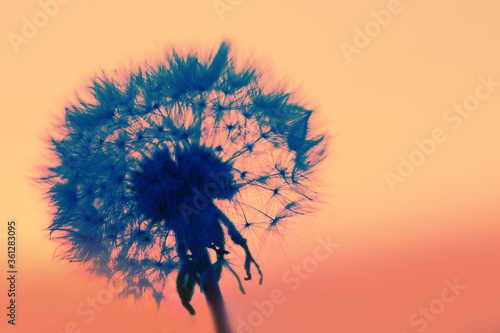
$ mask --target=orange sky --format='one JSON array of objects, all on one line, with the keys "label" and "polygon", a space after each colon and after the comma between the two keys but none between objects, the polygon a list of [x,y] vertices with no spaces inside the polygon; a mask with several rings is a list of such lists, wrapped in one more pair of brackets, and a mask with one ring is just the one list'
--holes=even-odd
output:
[{"label": "orange sky", "polygon": [[[168,46],[214,48],[223,39],[231,40],[238,58],[256,57],[273,69],[274,77],[289,82],[291,89],[300,88],[300,96],[319,112],[316,121],[332,134],[331,153],[323,168],[323,205],[317,215],[304,217],[304,227],[291,228],[291,236],[271,241],[257,255],[266,276],[262,286],[247,281],[247,296],[240,295],[232,276],[223,277],[222,288],[236,332],[246,332],[241,323],[254,323],[253,332],[417,333],[496,333],[500,327],[499,208],[500,186],[500,130],[500,25],[497,2],[407,0],[395,1],[228,1],[131,1],[61,0],[55,8],[52,0],[3,1],[0,23],[0,109],[3,115],[0,124],[1,165],[0,182],[0,237],[6,233],[7,221],[14,219],[18,225],[18,326],[10,327],[2,314],[1,331],[47,333],[80,332],[212,332],[211,320],[202,295],[197,295],[193,303],[199,314],[190,318],[173,292],[160,311],[113,298],[98,311],[88,307],[89,298],[105,300],[105,282],[92,280],[74,265],[51,261],[55,245],[43,230],[50,222],[45,203],[29,181],[43,160],[45,150],[43,138],[68,99],[102,69],[109,71],[152,57],[159,58]],[[1,307],[5,309],[7,298],[5,238],[1,238]],[[320,237],[341,245],[330,253],[318,249]],[[268,304],[272,300],[280,301],[267,317],[257,304]],[[465,289],[454,294],[445,288],[456,279]],[[405,176],[400,173],[402,160],[415,162]],[[427,142],[427,154],[416,142]],[[430,320],[420,313],[430,307]],[[27,25],[35,22],[40,26],[31,31]]]}]

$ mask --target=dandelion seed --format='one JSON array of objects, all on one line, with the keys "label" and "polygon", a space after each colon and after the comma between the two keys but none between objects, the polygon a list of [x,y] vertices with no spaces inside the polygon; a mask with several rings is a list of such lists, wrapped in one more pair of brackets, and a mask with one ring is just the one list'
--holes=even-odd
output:
[{"label": "dandelion seed", "polygon": [[[226,249],[226,236],[245,253],[244,267],[247,281],[252,278],[252,272],[256,270],[262,284],[262,273],[243,234],[257,232],[280,233],[288,218],[308,212],[302,202],[313,200],[315,194],[310,178],[315,166],[324,158],[325,144],[323,135],[312,137],[309,122],[311,111],[291,102],[291,95],[281,91],[266,92],[261,77],[253,67],[238,69],[229,54],[229,45],[223,42],[217,52],[205,59],[195,54],[181,55],[174,51],[163,64],[143,67],[122,77],[102,77],[95,79],[90,89],[92,100],[75,103],[67,108],[63,126],[65,137],[51,140],[58,164],[49,168],[41,180],[49,187],[47,193],[56,211],[49,229],[62,244],[58,254],[61,258],[84,264],[92,273],[122,280],[124,287],[120,295],[139,298],[149,294],[159,306],[164,296],[164,288],[172,273],[177,272],[177,291],[183,305],[192,315],[196,312],[190,303],[196,284],[204,292],[219,332],[230,331],[218,280],[225,269],[235,276],[240,290],[244,292],[240,279],[228,259],[232,256]],[[217,259],[213,264],[208,251],[213,251]]]}]

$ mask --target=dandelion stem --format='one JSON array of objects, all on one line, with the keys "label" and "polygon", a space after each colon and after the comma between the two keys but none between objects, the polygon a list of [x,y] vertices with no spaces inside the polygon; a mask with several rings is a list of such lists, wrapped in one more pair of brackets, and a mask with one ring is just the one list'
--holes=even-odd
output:
[{"label": "dandelion stem", "polygon": [[231,329],[224,300],[220,289],[218,279],[214,267],[211,262],[207,248],[198,245],[190,248],[193,254],[193,258],[197,263],[197,265],[203,273],[200,282],[200,286],[205,296],[208,306],[209,307],[218,333],[231,333],[234,331]]}]

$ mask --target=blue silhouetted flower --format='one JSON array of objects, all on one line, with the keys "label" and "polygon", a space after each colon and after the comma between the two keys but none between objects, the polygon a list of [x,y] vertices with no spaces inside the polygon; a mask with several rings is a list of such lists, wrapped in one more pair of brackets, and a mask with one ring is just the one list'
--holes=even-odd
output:
[{"label": "blue silhouetted flower", "polygon": [[[125,75],[101,76],[93,81],[90,91],[93,97],[67,107],[63,127],[64,137],[52,140],[52,148],[58,159],[42,180],[49,185],[48,195],[55,209],[55,216],[49,228],[51,234],[61,241],[60,257],[83,264],[95,274],[121,279],[126,287],[121,294],[139,296],[150,293],[160,305],[165,284],[171,273],[177,272],[177,289],[183,305],[193,314],[194,310],[189,303],[196,285],[206,289],[207,268],[215,269],[218,279],[224,267],[239,279],[226,260],[230,255],[226,247],[227,239],[245,251],[244,267],[249,280],[253,264],[262,277],[259,267],[250,253],[243,231],[261,227],[269,233],[278,230],[293,216],[306,213],[315,195],[310,179],[315,166],[323,159],[325,146],[322,135],[313,136],[310,132],[309,121],[312,111],[291,102],[290,95],[282,91],[267,91],[259,73],[251,67],[238,69],[229,54],[229,45],[223,42],[218,51],[207,59],[202,59],[195,54],[182,56],[174,51],[163,63],[153,66],[145,66]],[[215,262],[210,262],[207,249],[214,250]]]}]

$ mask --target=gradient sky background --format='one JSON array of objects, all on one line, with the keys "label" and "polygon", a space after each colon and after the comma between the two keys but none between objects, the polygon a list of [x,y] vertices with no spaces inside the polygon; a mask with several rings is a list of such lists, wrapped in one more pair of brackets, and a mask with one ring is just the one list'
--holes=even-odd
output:
[{"label": "gradient sky background", "polygon": [[[219,16],[211,0],[191,1],[72,0],[67,3],[16,52],[7,35],[11,33],[21,34],[24,16],[30,21],[41,9],[39,1],[3,0],[0,21],[0,112],[1,171],[0,176],[0,233],[5,234],[9,218],[18,221],[18,324],[14,329],[6,324],[6,245],[3,237],[1,247],[1,332],[62,333],[67,323],[73,321],[82,332],[119,332],[123,333],[212,332],[211,320],[202,294],[195,297],[196,317],[189,317],[174,293],[159,311],[146,304],[139,308],[127,300],[111,300],[88,324],[76,311],[88,298],[103,294],[104,283],[82,273],[77,266],[50,260],[56,245],[43,230],[50,222],[45,203],[29,180],[43,161],[45,149],[43,138],[66,104],[99,70],[111,71],[150,57],[159,58],[168,46],[214,48],[225,38],[232,40],[236,56],[261,59],[273,69],[276,78],[290,83],[318,113],[318,121],[333,135],[331,156],[324,166],[324,205],[316,216],[304,217],[304,226],[292,228],[289,237],[272,240],[257,255],[266,276],[260,288],[255,281],[247,282],[247,296],[240,295],[232,277],[223,278],[222,287],[234,326],[257,316],[255,302],[266,302],[275,288],[282,291],[285,299],[253,332],[415,333],[423,326],[410,324],[409,317],[421,308],[437,304],[448,279],[468,287],[425,327],[427,333],[496,333],[500,328],[500,207],[500,148],[500,84],[457,129],[443,119],[448,109],[474,95],[480,76],[500,83],[500,26],[498,2],[402,0],[387,25],[373,32],[368,45],[347,59],[340,48],[342,42],[355,45],[356,28],[375,27],[372,11],[387,10],[389,1],[233,1],[232,9]],[[418,148],[414,141],[428,139],[435,128],[441,129],[448,138],[392,191],[384,176],[386,172],[397,172],[400,155],[406,158]],[[341,245],[292,291],[290,268],[311,261],[320,237]]]}]

